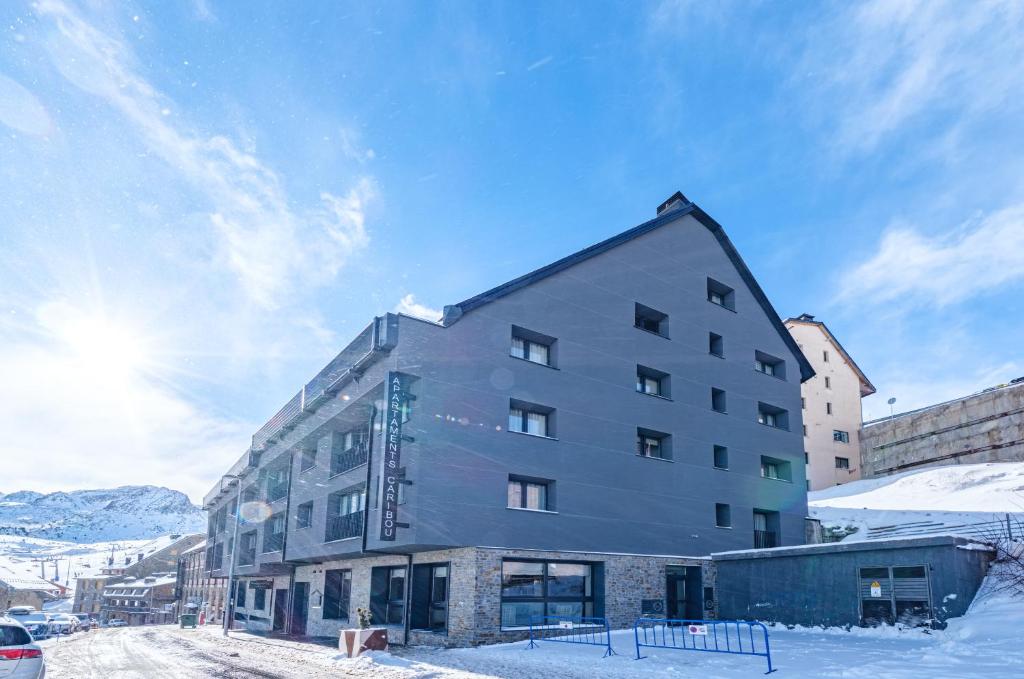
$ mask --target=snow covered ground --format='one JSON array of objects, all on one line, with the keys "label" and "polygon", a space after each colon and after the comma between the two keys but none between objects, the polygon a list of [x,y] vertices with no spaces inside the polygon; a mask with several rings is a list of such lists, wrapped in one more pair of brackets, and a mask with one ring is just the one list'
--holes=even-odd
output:
[{"label": "snow covered ground", "polygon": [[953,465],[908,472],[883,478],[860,480],[808,494],[810,515],[828,526],[854,526],[859,529],[846,540],[860,540],[869,537],[869,528],[898,525],[915,524],[928,531],[961,532],[960,526],[1005,519],[1006,512],[1024,518],[1024,463],[989,463],[970,465]]},{"label": "snow covered ground", "polygon": [[[70,639],[44,641],[51,679],[71,678],[256,677],[274,678],[369,677],[376,679],[531,679],[538,677],[574,679],[639,679],[649,677],[732,679],[755,677],[766,671],[765,659],[694,652],[646,649],[647,658],[635,661],[632,630],[614,631],[613,644],[619,655],[602,659],[603,648],[541,642],[540,647],[528,650],[525,642],[466,649],[443,650],[417,647],[350,660],[341,656],[336,649],[233,632],[226,640],[214,626],[193,630],[161,626],[99,630],[76,635]],[[930,632],[897,628],[837,630],[771,628],[770,637],[778,677],[894,679],[976,679],[1009,679],[1024,676],[1024,599],[983,590],[968,616],[951,621],[947,630]]]}]

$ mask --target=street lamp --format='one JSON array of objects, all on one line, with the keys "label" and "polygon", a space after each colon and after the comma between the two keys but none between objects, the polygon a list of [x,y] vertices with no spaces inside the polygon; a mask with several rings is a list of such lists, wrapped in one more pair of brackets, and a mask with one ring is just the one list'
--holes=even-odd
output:
[{"label": "street lamp", "polygon": [[896,397],[890,397],[887,402],[890,407],[890,423],[892,423],[894,416],[894,405],[896,401]]},{"label": "street lamp", "polygon": [[223,636],[228,636],[229,628],[233,613],[232,609],[236,598],[232,592],[232,587],[234,583],[234,576],[235,556],[238,550],[237,540],[237,536],[240,513],[241,479],[242,475],[226,475],[221,479],[233,479],[238,481],[238,490],[236,494],[234,522],[232,537],[231,542],[232,548],[230,556],[228,579],[225,595],[227,599],[224,609],[223,632]]}]

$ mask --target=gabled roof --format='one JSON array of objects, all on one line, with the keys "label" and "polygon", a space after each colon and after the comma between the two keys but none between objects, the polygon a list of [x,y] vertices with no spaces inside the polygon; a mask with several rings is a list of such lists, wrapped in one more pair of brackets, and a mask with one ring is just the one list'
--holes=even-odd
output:
[{"label": "gabled roof", "polygon": [[796,358],[800,367],[801,381],[805,381],[814,376],[815,372],[736,249],[720,225],[692,201],[687,200],[679,191],[660,206],[658,214],[655,218],[626,231],[482,293],[456,304],[445,307],[441,324],[448,326],[456,322],[464,314],[575,265],[675,221],[690,214],[713,234],[784,342]]},{"label": "gabled roof", "polygon": [[785,323],[787,327],[791,323],[796,324],[800,324],[818,327],[825,335],[828,340],[833,344],[857,375],[861,383],[861,398],[876,393],[876,389],[870,381],[838,340],[831,332],[825,323],[820,321],[816,321],[814,316],[809,314],[804,313],[797,317],[786,319]]}]

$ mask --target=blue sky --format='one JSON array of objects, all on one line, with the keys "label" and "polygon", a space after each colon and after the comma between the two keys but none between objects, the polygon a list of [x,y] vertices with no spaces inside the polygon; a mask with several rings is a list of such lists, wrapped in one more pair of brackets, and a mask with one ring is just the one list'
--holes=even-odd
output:
[{"label": "blue sky", "polygon": [[887,414],[890,395],[905,410],[1024,375],[1024,110],[1024,5],[926,2],[834,3],[221,3],[214,1],[140,4],[43,0],[0,5],[0,417],[3,491],[155,483],[181,488],[197,499],[245,448],[249,435],[376,314],[401,308],[427,314],[648,219],[661,201],[679,188],[723,224],[782,316],[810,312],[825,320],[880,390],[864,403],[866,417]]}]

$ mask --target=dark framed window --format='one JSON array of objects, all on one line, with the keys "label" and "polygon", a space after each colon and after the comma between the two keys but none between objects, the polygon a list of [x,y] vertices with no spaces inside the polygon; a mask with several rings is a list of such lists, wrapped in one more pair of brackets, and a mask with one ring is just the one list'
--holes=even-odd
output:
[{"label": "dark framed window", "polygon": [[507,507],[512,508],[551,511],[552,504],[551,481],[510,476],[508,483]]},{"label": "dark framed window", "polygon": [[636,391],[639,393],[667,398],[671,397],[670,382],[670,377],[668,373],[637,364]]},{"label": "dark framed window", "polygon": [[721,469],[725,470],[729,468],[728,453],[727,447],[718,445],[713,445],[713,464],[715,468]]},{"label": "dark framed window", "polygon": [[830,402],[826,402],[826,412],[828,415],[832,415],[833,413],[832,403]]},{"label": "dark framed window", "polygon": [[835,457],[835,469],[850,469],[850,463],[849,458],[843,457]]},{"label": "dark framed window", "polygon": [[720,358],[724,357],[724,340],[722,336],[712,332],[709,335],[709,353]]},{"label": "dark framed window", "polygon": [[334,476],[359,467],[367,463],[368,457],[367,441],[368,439],[366,431],[361,430],[346,432],[337,436],[332,442],[330,469],[330,475]]},{"label": "dark framed window", "polygon": [[782,379],[786,378],[785,361],[760,351],[755,351],[754,364],[755,370],[764,374]]},{"label": "dark framed window", "polygon": [[732,288],[711,278],[707,278],[707,300],[712,303],[730,310],[735,310],[735,293]]},{"label": "dark framed window", "polygon": [[268,502],[274,502],[282,499],[286,497],[288,489],[288,467],[279,467],[268,472],[266,482],[266,496]]},{"label": "dark framed window", "polygon": [[510,404],[508,424],[508,431],[550,438],[554,436],[553,422],[554,418],[554,408],[514,400],[510,400]]},{"label": "dark framed window", "polygon": [[366,506],[366,489],[362,487],[357,487],[352,489],[336,492],[329,495],[325,536],[325,542],[357,537],[362,534],[363,513]]},{"label": "dark framed window", "polygon": [[668,326],[668,315],[662,312],[638,303],[635,303],[635,319],[634,323],[635,327],[665,337],[669,337]]},{"label": "dark framed window", "polygon": [[636,442],[637,454],[643,457],[647,457],[668,460],[672,459],[671,446],[671,436],[666,433],[638,427],[637,429]]},{"label": "dark framed window", "polygon": [[262,550],[265,553],[283,550],[285,531],[285,512],[280,512],[265,520]]},{"label": "dark framed window", "polygon": [[530,626],[531,619],[541,616],[556,616],[578,620],[583,617],[594,617],[595,564],[583,562],[504,560],[502,566],[501,625],[503,629]]},{"label": "dark framed window", "polygon": [[715,503],[715,513],[716,527],[727,528],[732,526],[731,517],[731,507],[729,504],[721,503]]},{"label": "dark framed window", "polygon": [[757,421],[761,424],[775,428],[784,429],[788,430],[788,412],[780,408],[763,403],[759,403]]},{"label": "dark framed window", "polygon": [[407,570],[405,566],[383,567],[371,568],[371,581],[370,606],[374,625],[401,625],[404,621],[406,588],[407,584]]},{"label": "dark framed window", "polygon": [[443,634],[447,633],[449,578],[450,565],[446,563],[434,563],[432,564],[415,564],[413,568],[410,621],[411,627],[418,630],[428,630],[435,633]]},{"label": "dark framed window", "polygon": [[713,388],[711,390],[711,404],[714,411],[721,413],[727,413],[726,393],[723,389]]},{"label": "dark framed window", "polygon": [[313,501],[309,501],[298,505],[296,512],[296,529],[308,528],[312,525],[313,511]]},{"label": "dark framed window", "polygon": [[309,470],[316,466],[317,452],[317,448],[309,448],[302,451],[300,462],[300,472]]},{"label": "dark framed window", "polygon": [[824,379],[825,388],[827,389],[831,389],[831,381],[829,376],[825,376]]},{"label": "dark framed window", "polygon": [[349,608],[351,593],[351,570],[346,569],[325,570],[325,581],[322,617],[326,619],[349,620]]},{"label": "dark framed window", "polygon": [[839,430],[833,430],[833,440],[836,442],[849,443],[849,433],[845,431]]},{"label": "dark framed window", "polygon": [[787,481],[792,481],[791,466],[789,462],[783,460],[762,455],[760,464],[761,472],[761,477],[769,479]]},{"label": "dark framed window", "polygon": [[246,608],[247,585],[241,581],[236,581],[235,584],[236,589],[235,594],[235,608]]},{"label": "dark framed window", "polygon": [[266,596],[267,590],[261,587],[253,590],[254,594],[253,609],[258,610],[265,610],[266,606]]},{"label": "dark framed window", "polygon": [[512,357],[551,367],[555,365],[555,350],[556,339],[518,326],[513,326],[510,351]]}]

